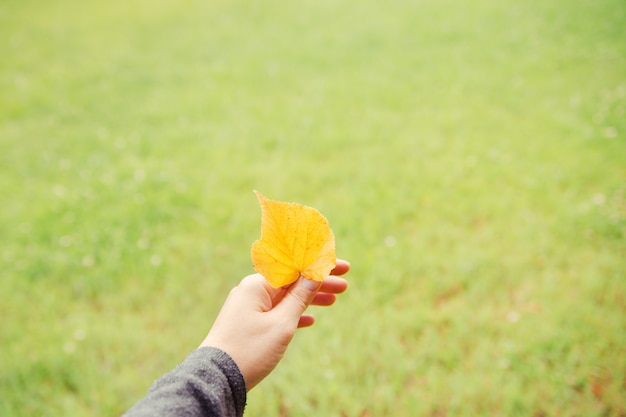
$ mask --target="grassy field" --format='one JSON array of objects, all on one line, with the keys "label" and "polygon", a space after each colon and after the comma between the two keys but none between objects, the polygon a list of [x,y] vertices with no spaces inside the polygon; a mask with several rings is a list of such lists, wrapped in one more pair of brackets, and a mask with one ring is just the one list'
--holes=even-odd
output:
[{"label": "grassy field", "polygon": [[249,247],[260,235],[260,211],[252,191],[256,188],[271,198],[312,205],[326,215],[335,231],[339,256],[352,262],[349,291],[334,308],[316,311],[317,326],[300,332],[277,371],[249,394],[246,416],[376,417],[381,416],[625,416],[626,388],[626,4],[623,0],[411,1],[147,1],[6,0],[0,3],[0,308],[0,416],[118,416],[142,396],[155,378],[172,368],[200,343],[229,289],[251,270]]}]

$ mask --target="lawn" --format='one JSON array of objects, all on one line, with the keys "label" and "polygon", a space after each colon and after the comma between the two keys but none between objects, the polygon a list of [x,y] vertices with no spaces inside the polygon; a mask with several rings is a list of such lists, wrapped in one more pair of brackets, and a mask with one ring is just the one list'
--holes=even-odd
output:
[{"label": "lawn", "polygon": [[315,310],[317,325],[299,332],[278,370],[249,394],[246,416],[376,417],[381,416],[626,416],[626,6],[624,0],[408,1],[149,1],[6,0],[0,4],[0,276],[0,416],[111,416],[121,414],[144,394],[154,379],[171,369],[202,341],[230,288],[252,271],[249,249],[260,233],[260,213],[253,189],[271,198],[314,206],[327,217],[336,235],[338,256],[351,261],[350,289],[333,308]]}]

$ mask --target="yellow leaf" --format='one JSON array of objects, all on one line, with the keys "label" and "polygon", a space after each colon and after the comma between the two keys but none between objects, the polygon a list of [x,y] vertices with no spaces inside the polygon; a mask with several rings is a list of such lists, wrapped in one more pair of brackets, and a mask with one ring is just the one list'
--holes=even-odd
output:
[{"label": "yellow leaf", "polygon": [[261,238],[253,243],[251,252],[254,269],[266,278],[272,287],[276,288],[294,283],[300,276],[317,281],[322,281],[336,265],[335,244],[335,238],[327,220],[323,215],[313,208],[294,203],[289,203],[270,200],[255,190],[262,211]]}]

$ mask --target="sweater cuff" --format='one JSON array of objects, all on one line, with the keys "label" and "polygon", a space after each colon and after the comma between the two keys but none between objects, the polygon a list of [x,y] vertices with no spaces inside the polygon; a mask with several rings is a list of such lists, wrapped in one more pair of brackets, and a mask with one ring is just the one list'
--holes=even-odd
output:
[{"label": "sweater cuff", "polygon": [[245,380],[241,371],[230,355],[220,349],[213,347],[201,347],[191,352],[186,360],[189,360],[196,363],[211,364],[218,367],[226,377],[231,390],[236,411],[238,416],[242,416],[245,409],[247,393]]}]

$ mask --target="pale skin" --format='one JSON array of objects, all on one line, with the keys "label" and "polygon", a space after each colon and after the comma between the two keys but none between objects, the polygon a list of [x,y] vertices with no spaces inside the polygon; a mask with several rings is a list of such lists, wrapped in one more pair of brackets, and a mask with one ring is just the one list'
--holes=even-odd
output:
[{"label": "pale skin", "polygon": [[336,296],[347,289],[347,281],[339,276],[348,272],[350,265],[347,261],[337,259],[336,266],[322,282],[313,281],[302,277],[290,286],[275,289],[259,274],[250,275],[243,279],[238,286],[232,289],[220,311],[212,327],[200,347],[216,347],[229,354],[242,372],[248,392],[267,376],[276,366],[283,356],[297,329],[313,325],[314,317],[304,313],[309,305],[330,306],[335,302]]}]

